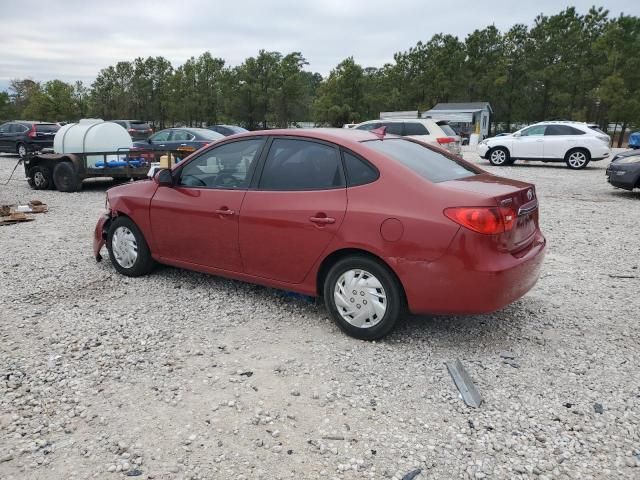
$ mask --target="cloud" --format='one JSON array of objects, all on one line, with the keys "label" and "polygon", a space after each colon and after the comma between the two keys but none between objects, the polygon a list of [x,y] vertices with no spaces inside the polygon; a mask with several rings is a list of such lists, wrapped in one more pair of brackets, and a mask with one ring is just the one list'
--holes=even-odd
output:
[{"label": "cloud", "polygon": [[[555,0],[538,0],[535,4],[521,3],[516,10],[510,0],[498,0],[491,2],[465,1],[437,3],[415,0],[399,0],[392,2],[381,0],[329,0],[310,2],[280,0],[260,1],[211,2],[204,0],[183,0],[179,2],[132,1],[114,0],[108,2],[24,0],[2,4],[2,27],[0,31],[0,88],[13,78],[80,80],[90,83],[101,68],[141,56],[165,56],[177,67],[190,57],[208,51],[232,65],[240,64],[247,57],[256,55],[260,49],[283,52],[300,51],[309,61],[309,69],[325,75],[343,59],[351,55],[364,66],[380,66],[392,61],[394,52],[406,50],[420,40],[426,41],[437,32],[451,33],[463,38],[474,30],[494,23],[502,31],[517,23],[531,24],[537,13],[553,14],[565,8]],[[610,0],[607,6],[615,16],[624,10],[629,14],[640,14],[640,3]],[[573,2],[582,13],[587,11],[593,0]]]}]

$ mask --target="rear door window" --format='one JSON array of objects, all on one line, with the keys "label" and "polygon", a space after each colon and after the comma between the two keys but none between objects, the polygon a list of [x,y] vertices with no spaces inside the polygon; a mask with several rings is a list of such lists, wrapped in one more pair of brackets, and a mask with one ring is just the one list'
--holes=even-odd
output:
[{"label": "rear door window", "polygon": [[409,139],[387,139],[383,140],[375,140],[362,142],[362,144],[400,163],[422,177],[435,183],[463,178],[476,175],[480,172],[469,165],[452,159],[427,147]]},{"label": "rear door window", "polygon": [[576,128],[570,126],[564,125],[547,125],[544,135],[546,136],[565,135],[583,135],[584,132]]},{"label": "rear door window", "polygon": [[403,135],[408,136],[429,135],[429,131],[427,129],[422,123],[416,122],[406,122],[404,126],[405,130]]},{"label": "rear door window", "polygon": [[171,138],[173,142],[174,141],[189,141],[194,140],[195,136],[188,132],[183,130],[174,130]]},{"label": "rear door window", "polygon": [[272,143],[264,165],[258,188],[264,190],[280,190],[285,191],[308,190],[323,190],[344,187],[344,177],[337,149],[328,145],[305,140],[275,138]]},{"label": "rear door window", "polygon": [[384,122],[383,121],[382,126],[386,127],[386,134],[390,134],[397,135],[401,136],[404,135],[404,123],[402,122]]},{"label": "rear door window", "polygon": [[343,155],[346,171],[347,185],[351,187],[370,183],[378,179],[379,175],[378,171],[370,164],[364,160],[349,152],[343,150]]},{"label": "rear door window", "polygon": [[356,129],[361,130],[369,131],[380,127],[382,123],[378,122],[373,122],[375,123],[370,123],[358,126],[359,127],[355,127]]}]

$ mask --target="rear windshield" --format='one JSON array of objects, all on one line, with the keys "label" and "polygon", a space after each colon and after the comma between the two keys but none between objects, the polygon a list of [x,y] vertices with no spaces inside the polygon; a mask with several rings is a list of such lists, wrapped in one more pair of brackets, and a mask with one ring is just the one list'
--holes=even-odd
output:
[{"label": "rear windshield", "polygon": [[598,133],[605,135],[607,135],[607,133],[606,133],[597,126],[591,125],[589,125],[589,129],[590,129],[597,132]]},{"label": "rear windshield", "polygon": [[447,136],[457,136],[456,132],[453,129],[448,123],[444,122],[437,122],[436,124],[440,127]]},{"label": "rear windshield", "polygon": [[56,132],[60,128],[58,125],[54,124],[36,124],[35,126],[36,132]]},{"label": "rear windshield", "polygon": [[473,176],[479,173],[472,167],[452,159],[425,146],[407,139],[386,139],[366,141],[362,144],[399,162],[424,178],[435,183]]},{"label": "rear windshield", "polygon": [[248,130],[238,126],[227,126],[226,128],[235,134],[247,132]]},{"label": "rear windshield", "polygon": [[151,128],[148,123],[144,122],[132,122],[134,121],[130,122],[130,128],[137,130],[150,130]]}]

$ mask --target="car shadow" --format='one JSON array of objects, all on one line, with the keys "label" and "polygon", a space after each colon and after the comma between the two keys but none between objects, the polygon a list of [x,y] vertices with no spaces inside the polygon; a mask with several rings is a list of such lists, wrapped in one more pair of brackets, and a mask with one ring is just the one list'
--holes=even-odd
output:
[{"label": "car shadow", "polygon": [[[525,297],[496,312],[488,314],[455,316],[439,315],[410,315],[399,321],[395,329],[380,342],[398,343],[419,342],[438,349],[443,348],[455,351],[463,351],[470,348],[477,349],[485,349],[506,348],[519,337],[529,321],[536,322],[535,316],[532,312],[540,311],[542,306],[532,297]],[[255,295],[257,303],[269,302],[292,307],[308,316],[320,319],[329,315],[324,306],[322,299],[202,273],[161,265],[156,269],[155,274],[163,276],[175,289],[194,290],[209,285],[231,290],[242,295]]]},{"label": "car shadow", "polygon": [[633,191],[630,191],[622,189],[617,189],[617,188],[609,192],[609,195],[622,199],[629,199],[640,200],[640,190],[637,189]]}]

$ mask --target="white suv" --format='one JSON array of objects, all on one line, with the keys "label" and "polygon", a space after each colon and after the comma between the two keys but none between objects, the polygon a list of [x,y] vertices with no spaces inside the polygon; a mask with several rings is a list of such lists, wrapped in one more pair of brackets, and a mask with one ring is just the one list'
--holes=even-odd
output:
[{"label": "white suv", "polygon": [[447,150],[459,156],[461,149],[461,142],[459,137],[446,121],[439,121],[431,119],[386,119],[382,120],[371,120],[356,125],[351,128],[363,130],[371,130],[386,126],[386,133],[391,134],[415,138],[424,142],[429,143]]},{"label": "white suv", "polygon": [[489,160],[492,165],[500,166],[513,164],[516,159],[529,160],[537,160],[545,162],[565,162],[570,169],[583,169],[589,162],[605,159],[610,155],[610,137],[595,125],[577,122],[554,122],[548,121],[535,124],[522,129],[512,134],[489,138],[479,143],[477,150],[481,157]]}]

